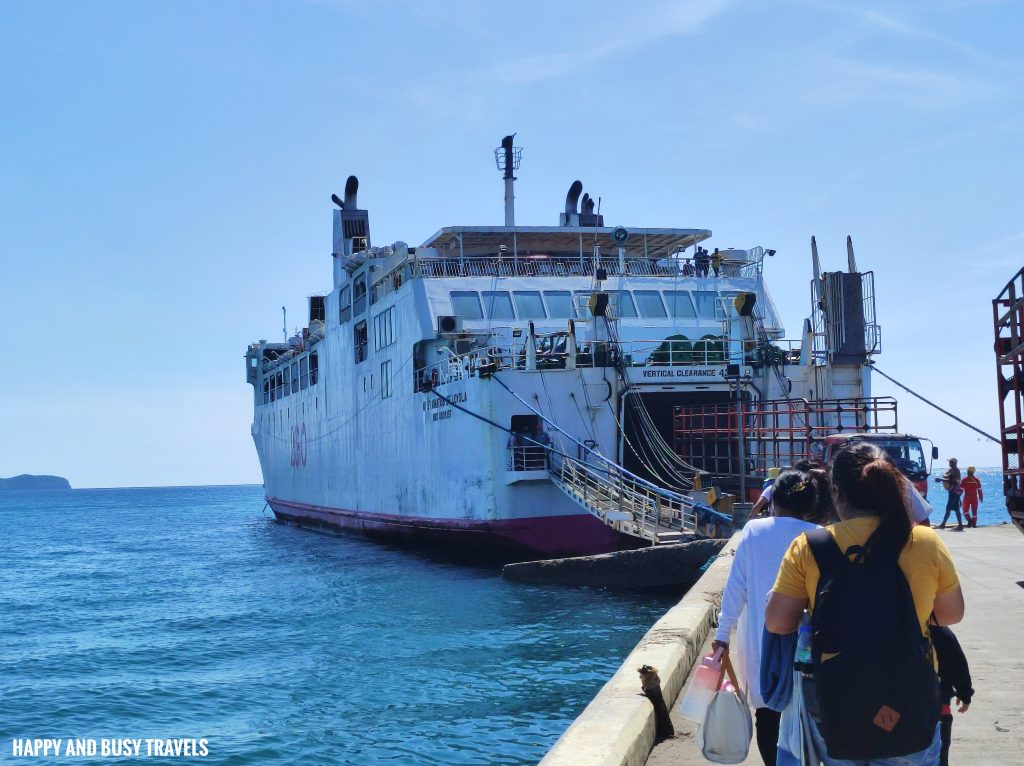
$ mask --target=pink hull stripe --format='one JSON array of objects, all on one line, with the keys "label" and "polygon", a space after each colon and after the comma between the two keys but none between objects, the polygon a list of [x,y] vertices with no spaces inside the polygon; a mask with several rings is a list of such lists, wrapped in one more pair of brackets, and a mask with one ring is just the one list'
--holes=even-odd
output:
[{"label": "pink hull stripe", "polygon": [[591,515],[581,514],[494,521],[482,521],[459,519],[416,518],[391,514],[372,513],[305,504],[268,497],[267,501],[277,516],[301,522],[306,521],[337,528],[411,539],[437,540],[462,545],[526,549],[549,556],[588,555],[638,547],[641,541],[616,532]]}]

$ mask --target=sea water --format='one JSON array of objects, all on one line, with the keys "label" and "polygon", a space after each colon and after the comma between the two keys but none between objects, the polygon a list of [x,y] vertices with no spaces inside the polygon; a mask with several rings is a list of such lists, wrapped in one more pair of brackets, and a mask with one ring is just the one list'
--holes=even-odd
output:
[{"label": "sea water", "polygon": [[[982,484],[983,501],[978,506],[978,526],[986,526],[995,524],[1010,523],[1002,492],[1002,474],[1000,468],[977,468],[976,475]],[[943,459],[934,462],[934,471],[929,483],[928,500],[933,509],[930,518],[931,525],[936,526],[942,522],[949,493],[934,479],[941,476],[948,467]],[[951,513],[946,523],[947,527],[951,526],[955,529],[957,522],[955,513]],[[960,466],[962,476],[967,476],[966,463]]]},{"label": "sea water", "polygon": [[354,537],[319,534],[275,522],[264,507],[261,486],[0,492],[0,763],[12,762],[12,739],[147,740],[206,741],[206,758],[115,758],[96,756],[60,758],[65,763],[344,764],[535,764],[603,685],[654,621],[677,599],[671,597],[516,584],[502,580],[496,567],[467,566]]},{"label": "sea water", "polygon": [[[322,535],[276,523],[263,508],[261,487],[226,487],[0,492],[0,762],[12,761],[12,739],[76,738],[101,744],[103,740],[206,740],[206,758],[62,758],[68,763],[349,764],[508,764],[536,762],[611,675],[647,629],[676,599],[589,589],[526,586],[502,581],[495,568],[463,565],[350,536]],[[998,469],[979,469],[985,495],[978,521],[983,525],[1006,522]],[[932,484],[933,524],[941,522],[946,493]]]}]

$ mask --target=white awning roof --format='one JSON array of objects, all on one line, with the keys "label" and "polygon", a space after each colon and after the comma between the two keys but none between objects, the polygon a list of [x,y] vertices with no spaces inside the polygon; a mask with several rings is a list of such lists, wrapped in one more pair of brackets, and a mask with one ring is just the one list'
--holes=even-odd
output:
[{"label": "white awning roof", "polygon": [[[422,247],[430,247],[448,251],[461,249],[466,254],[496,252],[503,244],[509,252],[515,251],[519,254],[580,252],[591,253],[596,242],[604,254],[609,255],[616,252],[620,245],[612,240],[611,235],[616,227],[523,227],[456,227],[444,227],[423,243]],[[627,229],[629,237],[624,247],[631,257],[647,256],[653,258],[663,258],[670,254],[689,247],[710,237],[711,231],[700,229]]]}]

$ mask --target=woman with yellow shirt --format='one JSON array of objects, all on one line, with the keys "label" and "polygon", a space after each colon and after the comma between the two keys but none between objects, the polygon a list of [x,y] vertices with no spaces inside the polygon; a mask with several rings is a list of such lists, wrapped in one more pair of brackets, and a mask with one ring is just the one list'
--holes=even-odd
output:
[{"label": "woman with yellow shirt", "polygon": [[[812,610],[814,665],[820,685],[838,667],[859,663],[867,680],[881,667],[892,667],[892,647],[919,661],[918,682],[930,685],[932,673],[927,666],[928,617],[933,614],[940,625],[959,623],[964,613],[963,594],[948,550],[931,528],[912,525],[905,502],[901,476],[876,446],[862,442],[840,450],[833,461],[831,473],[836,510],[840,520],[827,529],[840,564],[829,568],[829,576],[822,584],[818,557],[823,549],[822,541],[812,544],[806,533],[795,539],[784,558],[766,607],[765,626],[771,633],[788,634],[796,631],[805,608]],[[907,584],[891,579],[896,587],[881,593],[877,601],[885,603],[876,614],[869,604],[862,615],[828,613],[833,620],[841,618],[845,625],[854,625],[873,638],[850,648],[842,660],[820,672],[825,664],[840,657],[840,652],[824,651],[829,627],[813,620],[816,599],[832,598],[832,604],[840,603],[844,576],[850,581],[892,567],[894,558]],[[822,735],[820,718],[812,715],[816,722],[811,731],[826,766],[931,766],[938,763],[940,741],[937,723],[930,745],[912,752],[876,752],[865,758],[836,758],[825,754],[830,737]],[[903,716],[905,729],[917,713],[937,722],[938,708],[932,715],[930,686],[919,701],[924,713],[906,708],[901,712],[883,704],[871,720],[850,723],[867,729],[866,741],[879,732],[893,733]],[[850,694],[851,712],[870,691],[853,682],[838,692]],[[837,693],[834,689],[820,689],[809,678],[804,685],[812,708],[818,696]],[[901,595],[907,596],[903,623],[914,636],[895,635]],[[840,752],[839,737],[833,733],[833,752]],[[912,629],[915,617],[920,636]],[[878,740],[892,742],[882,734]],[[919,646],[906,646],[914,640]],[[885,622],[871,625],[875,619]]]}]

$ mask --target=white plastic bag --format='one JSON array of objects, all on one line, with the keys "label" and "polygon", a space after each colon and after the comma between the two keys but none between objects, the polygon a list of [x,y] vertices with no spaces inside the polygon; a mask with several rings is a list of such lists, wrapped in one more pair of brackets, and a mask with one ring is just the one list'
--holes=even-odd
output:
[{"label": "white plastic bag", "polygon": [[753,733],[753,725],[751,713],[745,697],[738,689],[735,673],[727,654],[723,659],[723,671],[727,671],[732,683],[721,686],[709,705],[704,720],[697,733],[697,743],[705,759],[718,764],[740,764],[747,758]]}]

